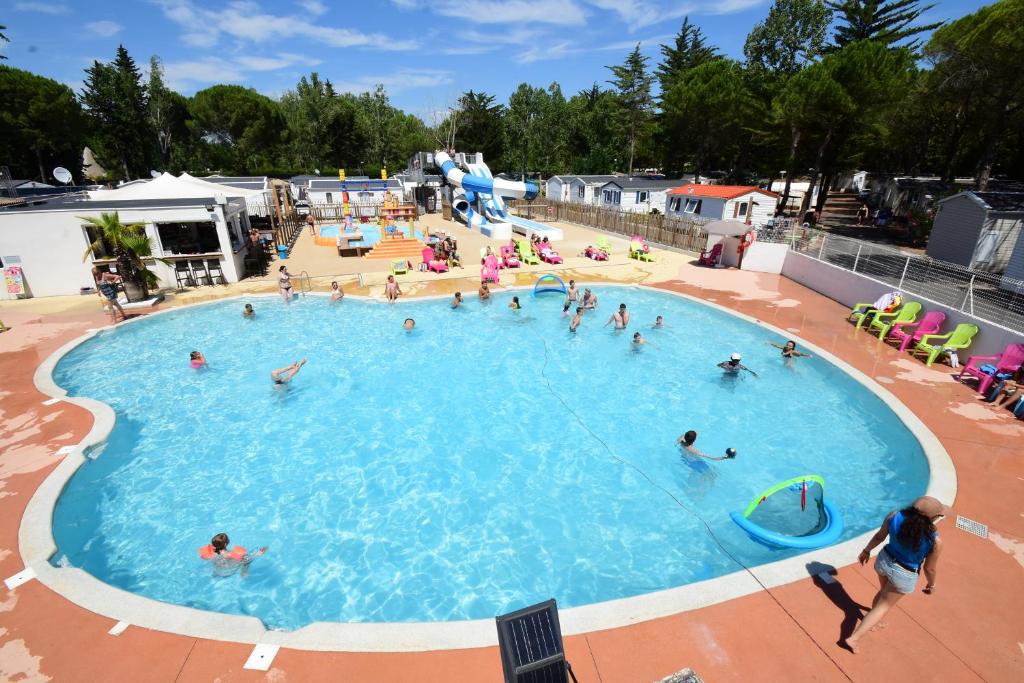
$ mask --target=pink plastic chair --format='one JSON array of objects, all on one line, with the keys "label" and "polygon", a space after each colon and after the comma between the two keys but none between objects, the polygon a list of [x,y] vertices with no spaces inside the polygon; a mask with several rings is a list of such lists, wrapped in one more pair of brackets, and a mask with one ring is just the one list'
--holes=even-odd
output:
[{"label": "pink plastic chair", "polygon": [[518,258],[514,248],[507,245],[505,245],[500,248],[501,260],[505,268],[517,268],[521,266],[521,263]]},{"label": "pink plastic chair", "polygon": [[[563,259],[549,244],[546,249],[539,252],[541,260],[551,264],[559,264],[563,263]],[[541,249],[545,249],[542,246]]]},{"label": "pink plastic chair", "polygon": [[428,246],[421,250],[422,262],[427,265],[427,269],[440,273],[441,272],[446,272],[450,269],[445,261],[437,260],[435,258],[434,250]]},{"label": "pink plastic chair", "polygon": [[492,254],[487,256],[483,265],[481,268],[481,282],[493,281],[496,285],[499,281],[499,277],[497,257]]},{"label": "pink plastic chair", "polygon": [[724,246],[720,243],[714,244],[710,251],[702,251],[698,261],[698,265],[708,266],[712,266],[716,265],[721,255]]},{"label": "pink plastic chair", "polygon": [[886,336],[887,341],[895,340],[899,342],[899,350],[904,353],[911,344],[915,344],[924,336],[930,334],[937,334],[945,320],[946,314],[940,311],[929,311],[918,321],[914,323],[896,323]]},{"label": "pink plastic chair", "polygon": [[971,356],[956,377],[957,381],[961,381],[965,373],[979,379],[978,392],[984,395],[999,375],[1005,376],[1012,375],[1024,362],[1024,344],[1009,344],[1000,356]]}]

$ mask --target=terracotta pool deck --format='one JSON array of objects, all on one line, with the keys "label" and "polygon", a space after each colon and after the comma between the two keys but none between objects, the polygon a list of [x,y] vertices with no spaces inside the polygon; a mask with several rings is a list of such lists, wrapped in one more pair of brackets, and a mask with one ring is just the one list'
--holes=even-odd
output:
[{"label": "terracotta pool deck", "polygon": [[[651,682],[690,666],[708,681],[860,680],[1024,681],[1024,423],[977,400],[975,391],[952,380],[948,366],[928,368],[844,323],[844,307],[780,276],[696,268],[689,256],[658,251],[659,263],[650,266],[627,262],[620,252],[608,266],[596,267],[582,259],[568,258],[563,276],[594,283],[641,282],[701,298],[771,323],[830,351],[874,379],[904,402],[938,437],[956,465],[959,491],[954,512],[989,525],[988,540],[957,530],[951,517],[940,526],[946,543],[935,595],[908,595],[890,615],[888,628],[865,639],[858,656],[836,645],[857,616],[857,604],[868,605],[877,587],[873,569],[853,564],[837,568],[835,584],[814,577],[724,603],[631,626],[566,638],[567,655],[581,683]],[[106,634],[115,622],[78,607],[34,580],[11,591],[0,587],[0,681],[272,681],[417,681],[500,681],[501,669],[497,647],[414,653],[334,653],[281,650],[267,673],[242,669],[252,645],[198,639],[130,627],[119,637]],[[0,303],[0,318],[13,329],[0,335],[0,579],[24,568],[18,550],[18,528],[28,499],[57,463],[57,448],[80,442],[93,420],[87,412],[62,401],[46,407],[31,378],[38,364],[60,346],[89,329],[107,324],[93,297],[67,298]],[[406,290],[424,295],[469,290],[473,269],[447,279],[410,276]],[[273,291],[272,281],[250,281],[234,287],[209,288],[177,297],[172,304],[249,292]],[[292,263],[326,278],[345,269],[311,271],[316,261],[300,261],[301,241]],[[532,283],[536,273],[503,274],[503,284]],[[376,295],[381,288],[367,279],[367,286],[346,290]],[[586,232],[574,227],[567,241],[587,240]]]}]

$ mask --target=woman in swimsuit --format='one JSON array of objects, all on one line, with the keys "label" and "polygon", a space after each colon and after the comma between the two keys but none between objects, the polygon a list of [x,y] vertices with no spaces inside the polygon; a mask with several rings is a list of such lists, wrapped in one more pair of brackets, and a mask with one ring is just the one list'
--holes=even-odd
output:
[{"label": "woman in swimsuit", "polygon": [[207,362],[205,358],[201,352],[197,351],[192,351],[190,354],[190,367],[193,369],[200,369],[206,366]]},{"label": "woman in swimsuit", "polygon": [[109,309],[112,322],[116,322],[116,312],[120,312],[123,321],[127,317],[117,298],[117,290],[116,286],[121,280],[119,276],[113,273],[101,271],[98,267],[94,267],[92,272],[98,291],[105,300],[105,307]]},{"label": "woman in swimsuit", "polygon": [[341,289],[337,281],[333,281],[331,287],[331,302],[334,303],[340,300],[344,297],[344,293]]},{"label": "woman in swimsuit", "polygon": [[517,310],[521,309],[521,307],[518,296],[513,296],[512,300],[508,307],[513,310]]},{"label": "woman in swimsuit", "polygon": [[285,303],[291,302],[292,294],[291,275],[288,271],[286,265],[281,265],[279,269],[279,285],[281,296]]},{"label": "woman in swimsuit", "polygon": [[386,290],[386,298],[389,303],[394,303],[402,293],[399,285],[392,274],[387,277]]},{"label": "woman in swimsuit", "polygon": [[813,357],[812,355],[797,351],[795,341],[789,339],[783,347],[774,343],[768,342],[768,345],[781,350],[781,354],[784,358],[788,359],[801,357],[805,357],[809,358]]}]

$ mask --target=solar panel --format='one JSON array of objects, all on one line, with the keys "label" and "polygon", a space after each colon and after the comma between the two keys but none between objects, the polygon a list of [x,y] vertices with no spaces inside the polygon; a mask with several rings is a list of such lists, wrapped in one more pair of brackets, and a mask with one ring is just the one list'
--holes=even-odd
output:
[{"label": "solar panel", "polygon": [[498,616],[496,621],[504,675],[506,683],[567,683],[567,674],[572,675],[571,668],[565,660],[556,602],[552,599],[506,615]]}]

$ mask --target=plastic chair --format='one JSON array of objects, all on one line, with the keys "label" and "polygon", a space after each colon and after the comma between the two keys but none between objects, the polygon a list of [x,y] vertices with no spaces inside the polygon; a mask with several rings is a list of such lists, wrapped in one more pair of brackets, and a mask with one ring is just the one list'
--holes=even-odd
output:
[{"label": "plastic chair", "polygon": [[404,274],[408,273],[408,268],[406,260],[403,259],[391,260],[391,273],[395,275]]},{"label": "plastic chair", "polygon": [[913,301],[909,301],[897,310],[889,313],[881,312],[875,314],[868,327],[869,333],[877,328],[879,339],[884,339],[893,325],[896,323],[912,323],[916,321],[918,315],[922,309],[921,303]]},{"label": "plastic chair", "polygon": [[509,268],[517,268],[521,266],[521,263],[517,256],[514,248],[508,245],[503,245],[500,249],[500,259],[503,263],[504,267]]},{"label": "plastic chair", "polygon": [[499,274],[497,264],[497,258],[492,254],[485,259],[484,263],[481,267],[481,283],[490,281],[496,284],[499,282]]},{"label": "plastic chair", "polygon": [[534,253],[530,244],[522,240],[515,240],[520,259],[524,264],[531,265],[539,264],[541,259]]},{"label": "plastic chair", "polygon": [[612,252],[612,248],[607,238],[603,235],[599,235],[596,239],[595,244],[597,248],[605,252],[610,255]]},{"label": "plastic chair", "polygon": [[895,323],[887,336],[887,341],[894,340],[899,341],[899,348],[901,352],[906,351],[910,344],[918,342],[925,335],[937,334],[945,321],[946,313],[939,311],[928,311],[919,322],[903,323]]},{"label": "plastic chair", "polygon": [[435,258],[434,250],[429,247],[424,247],[421,251],[422,261],[426,266],[428,271],[433,271],[439,273],[448,271],[449,267],[446,262]]},{"label": "plastic chair", "polygon": [[706,251],[702,250],[698,260],[698,265],[709,266],[713,267],[718,263],[724,246],[720,243],[716,243],[711,249]]},{"label": "plastic chair", "polygon": [[637,240],[630,241],[630,250],[629,254],[630,258],[635,258],[640,261],[653,262],[654,258],[652,254],[644,251],[644,242]]},{"label": "plastic chair", "polygon": [[983,395],[996,379],[1009,379],[1024,362],[1024,344],[1017,343],[1008,345],[999,356],[971,356],[956,377],[957,381],[962,381],[965,373],[979,380],[977,391]]},{"label": "plastic chair", "polygon": [[967,348],[975,335],[979,332],[979,328],[974,324],[960,323],[952,332],[941,335],[924,335],[911,351],[912,355],[922,354],[926,356],[926,365],[931,366],[937,357],[944,352],[961,350]]},{"label": "plastic chair", "polygon": [[194,279],[197,284],[203,284],[203,280],[205,280],[207,284],[212,285],[212,280],[206,266],[206,262],[202,259],[189,261],[190,263]]}]

